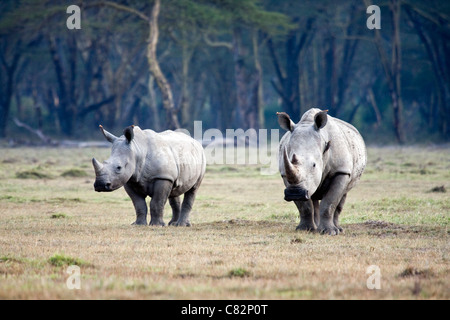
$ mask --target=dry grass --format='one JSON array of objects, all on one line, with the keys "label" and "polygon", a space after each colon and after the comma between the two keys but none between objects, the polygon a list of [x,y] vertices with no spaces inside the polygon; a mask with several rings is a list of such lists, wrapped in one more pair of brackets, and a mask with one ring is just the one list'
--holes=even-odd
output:
[{"label": "dry grass", "polygon": [[[89,160],[94,156],[105,160],[110,151],[105,149],[0,149],[0,299],[71,299],[75,298],[96,299],[321,299],[450,299],[448,230],[450,206],[448,193],[429,191],[438,185],[447,187],[450,180],[450,149],[428,148],[371,148],[369,152],[370,163],[360,184],[349,195],[342,217],[345,234],[334,237],[295,231],[299,216],[294,205],[283,201],[283,185],[279,176],[260,176],[258,166],[210,166],[192,213],[191,228],[130,226],[134,219],[133,206],[123,189],[107,194],[94,193],[92,185],[94,176]],[[67,267],[72,262],[81,267],[81,290],[70,290],[66,287]],[[381,290],[368,290],[366,268],[371,265],[379,265],[381,273]],[[62,172],[75,169],[85,171],[89,177],[61,177]],[[20,179],[15,174],[26,171],[39,172],[44,178]],[[170,220],[170,209],[166,208],[165,222]]]}]

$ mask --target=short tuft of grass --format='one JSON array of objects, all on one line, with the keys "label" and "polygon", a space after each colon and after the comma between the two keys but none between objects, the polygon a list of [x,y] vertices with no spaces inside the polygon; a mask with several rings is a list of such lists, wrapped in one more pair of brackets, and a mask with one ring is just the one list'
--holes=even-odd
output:
[{"label": "short tuft of grass", "polygon": [[88,175],[85,170],[80,169],[76,168],[72,168],[65,171],[60,175],[63,177],[87,177]]},{"label": "short tuft of grass", "polygon": [[85,261],[83,260],[78,258],[74,258],[63,254],[55,254],[47,260],[49,264],[58,267],[74,265],[81,266],[85,266],[90,265]]},{"label": "short tuft of grass", "polygon": [[53,219],[62,219],[67,218],[67,215],[63,213],[54,213],[56,214],[52,214],[50,218]]},{"label": "short tuft of grass", "polygon": [[401,278],[412,277],[427,278],[433,276],[433,272],[431,270],[427,269],[423,269],[423,270],[410,266],[409,266],[403,270],[399,275]]},{"label": "short tuft of grass", "polygon": [[241,277],[239,278],[249,277],[251,274],[251,272],[243,268],[239,267],[240,268],[235,268],[229,271],[228,274],[229,277]]},{"label": "short tuft of grass", "polygon": [[34,180],[41,179],[50,179],[54,178],[50,175],[41,171],[38,169],[33,169],[29,170],[26,170],[17,172],[16,174],[16,178],[21,179],[36,179]]}]

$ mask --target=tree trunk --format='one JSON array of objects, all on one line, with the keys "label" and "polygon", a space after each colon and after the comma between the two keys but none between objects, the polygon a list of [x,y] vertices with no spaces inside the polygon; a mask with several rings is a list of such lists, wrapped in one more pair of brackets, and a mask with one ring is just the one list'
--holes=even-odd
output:
[{"label": "tree trunk", "polygon": [[392,59],[392,66],[391,68],[392,72],[393,90],[391,90],[391,96],[393,104],[394,118],[394,122],[396,137],[399,143],[405,143],[405,136],[403,126],[403,103],[401,91],[401,68],[402,64],[401,53],[400,26],[400,18],[401,4],[400,0],[391,0],[390,5],[392,17],[393,25]]},{"label": "tree trunk", "polygon": [[[431,103],[430,104],[428,112],[429,119],[428,121],[430,128],[434,127],[437,123],[440,132],[444,137],[449,135],[450,117],[450,69],[442,67],[449,63],[450,59],[448,58],[449,54],[447,45],[448,41],[440,34],[436,32],[435,27],[426,28],[430,26],[420,20],[418,15],[412,9],[410,6],[406,6],[405,10],[420,39],[424,46],[432,67],[436,84],[437,103]],[[427,33],[426,29],[429,29]],[[437,104],[437,108],[434,107]]]},{"label": "tree trunk", "polygon": [[57,108],[58,112],[58,116],[62,131],[68,136],[71,136],[73,132],[74,122],[74,114],[69,97],[69,92],[67,85],[66,75],[64,71],[63,66],[58,53],[56,40],[54,37],[50,36],[48,40],[50,53],[54,66],[57,80],[58,88],[58,103]]},{"label": "tree trunk", "polygon": [[306,23],[305,30],[297,41],[298,30],[291,31],[288,35],[285,44],[286,51],[285,60],[285,68],[283,69],[276,52],[272,39],[268,39],[267,44],[269,51],[275,70],[277,76],[277,80],[272,80],[272,84],[275,90],[282,99],[283,110],[289,114],[294,121],[299,121],[301,112],[300,99],[300,76],[299,57],[302,50],[309,45],[314,33],[312,27],[314,19],[310,18]]},{"label": "tree trunk", "polygon": [[[395,136],[398,143],[403,144],[406,140],[403,125],[403,104],[401,92],[401,52],[400,29],[400,18],[401,2],[398,0],[390,0],[389,6],[391,11],[392,25],[393,30],[391,42],[392,54],[390,62],[383,46],[379,29],[374,29],[375,33],[375,43],[386,77],[393,110],[393,120]],[[365,4],[369,4],[367,0]]]},{"label": "tree trunk", "polygon": [[257,92],[254,95],[255,99],[256,99],[255,103],[258,115],[258,120],[260,128],[265,126],[264,108],[263,93],[263,83],[262,85],[263,70],[260,62],[259,51],[258,37],[258,33],[255,29],[252,34],[253,51],[254,59],[254,63],[255,71],[257,79],[257,87],[255,88]]},{"label": "tree trunk", "polygon": [[155,0],[151,13],[149,22],[150,32],[147,49],[147,57],[151,74],[153,75],[161,92],[164,109],[166,110],[166,121],[168,129],[175,129],[180,128],[180,126],[174,105],[173,94],[170,85],[161,70],[158,61],[156,52],[159,34],[158,25],[158,18],[160,11],[160,0]]},{"label": "tree trunk", "polygon": [[246,64],[246,58],[248,55],[248,50],[243,46],[242,39],[242,30],[236,27],[233,31],[233,52],[235,73],[235,77],[237,100],[237,122],[238,127],[246,130],[250,128],[259,129],[259,113],[257,109],[257,102],[255,96],[257,97],[258,92],[259,80],[258,75]]},{"label": "tree trunk", "polygon": [[[6,58],[1,54],[1,62],[3,66],[6,71],[6,85],[0,89],[0,105],[1,109],[0,114],[0,137],[6,137],[6,129],[8,122],[12,97],[14,89],[14,78],[19,62],[21,54],[19,49],[17,48],[10,65],[6,62]],[[17,46],[18,47],[20,46],[20,41]]]}]

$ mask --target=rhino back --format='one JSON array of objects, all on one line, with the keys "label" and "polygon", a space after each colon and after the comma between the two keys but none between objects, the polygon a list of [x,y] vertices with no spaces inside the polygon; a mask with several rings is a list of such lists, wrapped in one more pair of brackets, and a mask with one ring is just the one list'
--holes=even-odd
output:
[{"label": "rhino back", "polygon": [[169,180],[174,182],[174,196],[184,193],[200,182],[204,175],[206,167],[206,161],[203,149],[200,143],[183,133],[171,131],[166,131],[159,133],[149,130],[143,130],[147,136],[149,146],[146,157],[146,165],[147,179],[152,179],[156,178]]}]

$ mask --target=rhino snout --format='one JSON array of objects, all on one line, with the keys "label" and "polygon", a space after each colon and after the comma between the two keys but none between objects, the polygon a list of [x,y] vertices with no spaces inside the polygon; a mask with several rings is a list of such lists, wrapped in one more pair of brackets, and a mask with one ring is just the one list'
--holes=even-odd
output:
[{"label": "rhino snout", "polygon": [[95,181],[94,186],[95,191],[100,192],[108,192],[113,191],[112,184],[109,182],[107,182]]},{"label": "rhino snout", "polygon": [[285,201],[306,201],[310,199],[308,192],[309,191],[299,187],[289,187],[284,190],[285,197],[284,198]]}]

